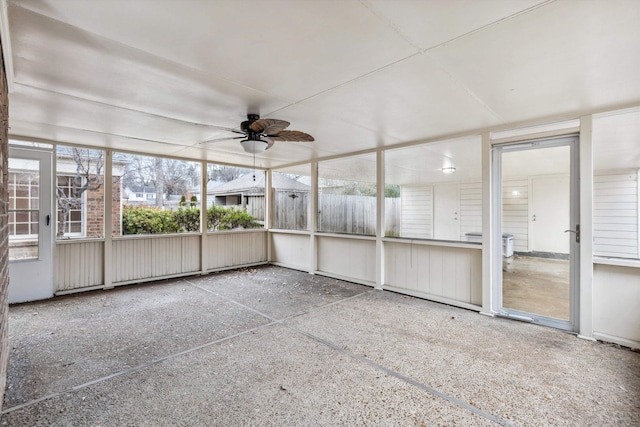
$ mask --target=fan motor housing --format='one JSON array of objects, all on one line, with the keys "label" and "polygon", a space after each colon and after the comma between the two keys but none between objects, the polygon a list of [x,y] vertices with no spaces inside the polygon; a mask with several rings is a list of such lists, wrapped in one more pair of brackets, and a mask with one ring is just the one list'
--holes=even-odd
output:
[{"label": "fan motor housing", "polygon": [[261,117],[257,114],[248,114],[247,117],[248,120],[242,122],[241,125],[241,130],[249,132],[252,130],[249,127],[252,123],[260,118]]},{"label": "fan motor housing", "polygon": [[241,130],[247,133],[247,139],[251,141],[254,140],[260,140],[260,133],[256,132],[250,128],[251,124],[261,117],[257,114],[248,114],[247,116],[248,120],[241,122]]}]

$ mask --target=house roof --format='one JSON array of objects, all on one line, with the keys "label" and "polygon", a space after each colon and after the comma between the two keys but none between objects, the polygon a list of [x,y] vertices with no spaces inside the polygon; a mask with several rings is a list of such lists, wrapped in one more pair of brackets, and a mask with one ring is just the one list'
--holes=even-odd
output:
[{"label": "house roof", "polygon": [[237,129],[248,113],[291,121],[290,128],[314,135],[315,143],[277,142],[272,148],[255,156],[256,167],[277,168],[345,154],[517,126],[568,119],[603,110],[640,105],[640,1],[627,0],[585,1],[502,0],[418,1],[411,0],[271,1],[266,8],[263,0],[101,1],[5,0],[1,39],[10,88],[9,121],[11,136],[216,162],[252,168],[255,158],[243,150],[237,140],[203,143],[211,139],[239,136],[230,129]]},{"label": "house roof", "polygon": [[[255,181],[252,173],[243,175],[236,179],[220,185],[208,189],[208,194],[216,195],[217,194],[225,194],[238,193],[257,190],[264,191],[265,185],[265,173],[261,170],[255,170]],[[272,187],[278,190],[293,191],[309,191],[309,186],[278,173],[272,173]]]}]

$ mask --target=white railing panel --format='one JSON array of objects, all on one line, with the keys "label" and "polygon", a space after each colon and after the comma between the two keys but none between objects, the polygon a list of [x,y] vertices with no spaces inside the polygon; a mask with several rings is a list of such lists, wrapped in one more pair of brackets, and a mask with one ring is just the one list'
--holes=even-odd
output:
[{"label": "white railing panel", "polygon": [[54,280],[55,286],[55,292],[65,291],[103,285],[103,256],[104,242],[100,240],[97,241],[84,241],[56,243],[54,260],[55,266]]},{"label": "white railing panel", "polygon": [[256,231],[235,231],[210,233],[207,237],[207,270],[212,270],[230,267],[259,263],[267,261],[267,230],[258,230]]},{"label": "white railing panel", "polygon": [[197,273],[200,269],[200,235],[171,235],[169,236],[148,236],[131,238],[113,239],[113,258],[112,271],[114,284],[138,280],[143,280],[193,272]]},{"label": "white railing panel", "polygon": [[427,296],[431,295],[467,304],[482,305],[482,253],[480,249],[449,247],[438,245],[416,244],[404,242],[384,242],[385,258],[385,273],[384,284],[391,286],[395,289],[404,289]]},{"label": "white railing panel", "polygon": [[594,337],[634,348],[640,348],[640,310],[638,310],[638,301],[640,301],[640,268],[611,265],[595,264],[593,282],[593,323]]},{"label": "white railing panel", "polygon": [[272,258],[273,262],[293,268],[308,271],[311,269],[310,264],[311,255],[310,238],[309,234],[291,234],[276,232],[271,234]]},{"label": "white railing panel", "polygon": [[358,238],[358,236],[328,236],[316,235],[317,244],[318,268],[319,273],[326,273],[347,279],[352,279],[357,282],[363,282],[374,285],[376,278],[376,243],[374,239],[368,238]]}]

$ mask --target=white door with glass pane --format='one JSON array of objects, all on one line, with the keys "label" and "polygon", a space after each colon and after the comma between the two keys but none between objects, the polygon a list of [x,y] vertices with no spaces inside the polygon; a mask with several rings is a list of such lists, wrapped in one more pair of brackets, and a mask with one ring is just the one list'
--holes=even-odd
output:
[{"label": "white door with glass pane", "polygon": [[52,232],[53,226],[51,180],[52,168],[52,152],[10,147],[9,154],[8,186],[9,198],[9,269],[10,279],[8,299],[11,304],[53,297],[53,259]]}]

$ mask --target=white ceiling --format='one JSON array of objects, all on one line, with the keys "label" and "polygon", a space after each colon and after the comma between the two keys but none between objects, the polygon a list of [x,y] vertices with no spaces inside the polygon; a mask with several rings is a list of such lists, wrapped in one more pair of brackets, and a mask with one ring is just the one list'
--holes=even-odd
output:
[{"label": "white ceiling", "polygon": [[[237,128],[248,112],[291,121],[290,128],[310,133],[317,139],[314,143],[279,143],[256,159],[257,166],[272,167],[403,143],[474,132],[518,122],[543,122],[548,118],[572,118],[586,112],[640,105],[640,1],[634,0],[457,0],[92,0],[0,0],[6,9],[2,43],[13,76],[10,98],[10,133],[14,136],[251,166],[254,160],[234,141],[200,144],[204,140],[232,135],[209,125]],[[630,126],[626,138],[638,142],[639,126]]]}]

